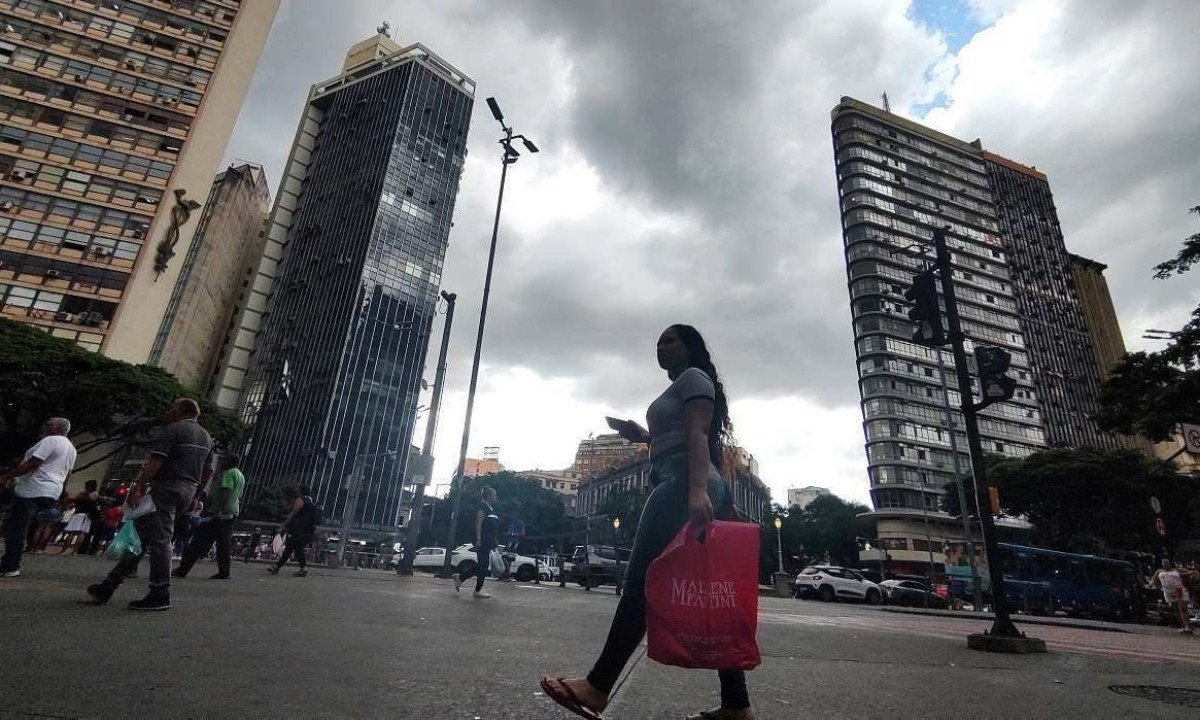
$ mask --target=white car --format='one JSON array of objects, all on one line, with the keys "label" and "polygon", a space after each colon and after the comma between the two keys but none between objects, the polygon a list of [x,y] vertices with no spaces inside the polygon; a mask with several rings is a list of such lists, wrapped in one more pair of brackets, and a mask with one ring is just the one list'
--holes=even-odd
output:
[{"label": "white car", "polygon": [[[518,581],[529,581],[539,577],[548,577],[551,571],[545,564],[532,557],[501,551],[503,557],[511,558],[511,572]],[[424,547],[418,549],[414,558],[414,569],[437,571],[444,565],[445,549],[440,547]],[[476,555],[473,544],[464,544],[457,547],[451,557],[451,566],[462,572],[467,572],[476,566]]]},{"label": "white car", "polygon": [[864,601],[872,605],[882,604],[885,595],[879,585],[866,579],[854,571],[834,566],[818,565],[804,568],[794,581],[794,596],[798,598],[816,597],[824,601],[845,600]]}]

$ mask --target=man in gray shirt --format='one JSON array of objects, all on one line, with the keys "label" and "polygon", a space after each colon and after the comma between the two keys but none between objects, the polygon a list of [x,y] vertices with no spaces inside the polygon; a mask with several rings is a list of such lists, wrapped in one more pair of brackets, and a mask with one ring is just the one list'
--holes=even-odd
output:
[{"label": "man in gray shirt", "polygon": [[[148,553],[150,560],[149,594],[141,600],[130,602],[129,608],[135,610],[170,610],[171,539],[176,514],[185,511],[199,486],[207,482],[213,473],[212,440],[208,432],[197,423],[201,411],[195,400],[181,397],[172,404],[167,413],[169,423],[156,434],[150,446],[150,454],[128,496],[127,504],[136,508],[149,487],[149,494],[156,509],[135,519],[135,526],[143,545],[143,555]],[[120,561],[104,580],[87,588],[88,595],[97,603],[106,603],[126,576],[135,571],[142,555],[128,555]]]}]

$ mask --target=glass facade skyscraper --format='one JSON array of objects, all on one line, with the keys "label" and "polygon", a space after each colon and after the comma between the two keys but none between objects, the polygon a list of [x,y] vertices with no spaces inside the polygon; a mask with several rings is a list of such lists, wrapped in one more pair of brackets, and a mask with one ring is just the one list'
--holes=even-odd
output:
[{"label": "glass facade skyscraper", "polygon": [[419,44],[403,49],[382,34],[352,48],[344,74],[312,87],[269,226],[267,248],[240,322],[243,333],[229,359],[235,374],[248,365],[242,385],[242,416],[254,426],[246,464],[251,496],[269,486],[304,484],[332,518],[340,518],[348,495],[344,486],[357,467],[363,477],[353,525],[384,532],[396,528],[418,396],[466,145],[474,88],[470,80]]}]

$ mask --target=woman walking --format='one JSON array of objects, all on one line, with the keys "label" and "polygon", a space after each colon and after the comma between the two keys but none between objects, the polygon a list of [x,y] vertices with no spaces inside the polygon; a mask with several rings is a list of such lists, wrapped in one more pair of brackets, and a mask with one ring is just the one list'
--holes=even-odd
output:
[{"label": "woman walking", "polygon": [[307,567],[305,549],[312,541],[321,514],[310,497],[306,486],[302,485],[298,488],[290,488],[284,493],[291,501],[291,510],[283,524],[283,528],[287,533],[283,549],[277,561],[267,569],[270,574],[277,574],[286,562],[294,555],[299,567],[294,576],[304,578],[307,574]]},{"label": "woman walking", "polygon": [[[705,526],[714,519],[731,518],[733,509],[731,492],[717,470],[721,460],[721,449],[731,429],[725,393],[703,338],[693,326],[675,324],[662,333],[657,344],[657,361],[672,383],[647,409],[648,432],[635,422],[609,419],[609,425],[628,441],[651,444],[652,490],[643,509],[625,576],[624,587],[603,651],[587,677],[566,679],[547,676],[541,680],[543,691],[555,702],[578,715],[595,720],[606,707],[611,692],[623,668],[646,634],[645,574],[650,563],[660,555],[687,522]],[[743,671],[725,670],[719,671],[721,707],[694,715],[690,720],[753,720]]]},{"label": "woman walking", "polygon": [[496,490],[486,485],[481,491],[481,505],[476,514],[475,535],[476,564],[471,572],[454,575],[455,590],[459,591],[463,582],[473,576],[477,577],[473,596],[478,599],[486,599],[492,596],[482,591],[485,579],[489,573],[492,551],[497,547],[499,518],[494,508],[497,498]]},{"label": "woman walking", "polygon": [[85,488],[75,497],[74,504],[75,513],[71,518],[65,529],[66,536],[63,541],[63,554],[73,549],[77,555],[86,552],[88,541],[99,512],[99,495],[96,481],[90,480],[85,483]]}]

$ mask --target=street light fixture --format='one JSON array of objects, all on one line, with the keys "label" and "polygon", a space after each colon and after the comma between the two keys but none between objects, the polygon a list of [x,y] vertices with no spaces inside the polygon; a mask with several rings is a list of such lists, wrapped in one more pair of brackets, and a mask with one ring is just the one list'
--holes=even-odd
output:
[{"label": "street light fixture", "polygon": [[777,534],[778,573],[782,574],[785,572],[783,562],[781,536],[782,519],[778,516],[776,516],[773,521]]},{"label": "street light fixture", "polygon": [[538,152],[536,146],[524,135],[514,135],[512,127],[504,122],[504,116],[494,97],[488,97],[486,102],[493,116],[501,126],[503,135],[499,142],[503,149],[501,156],[502,170],[489,252],[471,374],[458,464],[451,484],[452,507],[447,535],[446,553],[441,577],[450,577],[450,563],[455,541],[456,524],[461,506],[463,479],[470,436],[474,400],[481,361],[482,346],[497,244],[498,231],[508,166],[519,160],[519,152],[511,146],[515,139],[520,139],[531,153]]},{"label": "street light fixture", "polygon": [[620,552],[619,531],[621,523],[619,516],[612,519],[612,526],[614,530],[614,546],[613,548],[616,562],[615,594],[620,596],[622,592],[622,573]]}]

